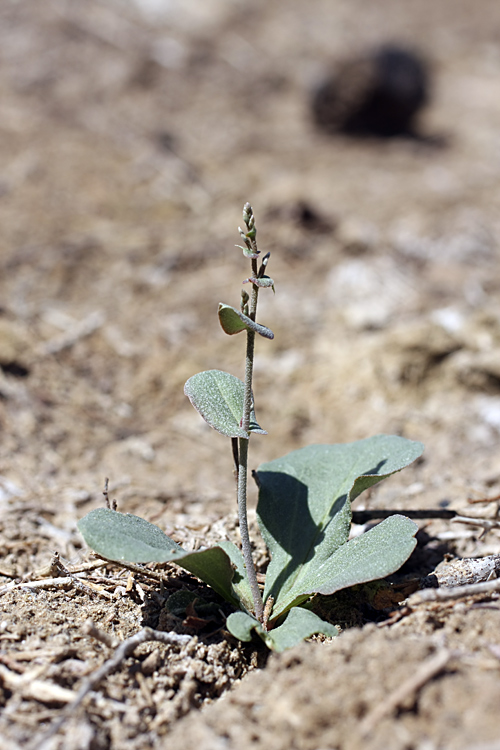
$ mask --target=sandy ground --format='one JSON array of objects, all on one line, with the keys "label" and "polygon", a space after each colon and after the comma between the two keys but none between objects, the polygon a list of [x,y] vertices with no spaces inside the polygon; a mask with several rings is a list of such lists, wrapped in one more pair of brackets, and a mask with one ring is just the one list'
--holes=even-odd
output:
[{"label": "sandy ground", "polygon": [[[243,375],[243,340],[224,336],[216,317],[219,300],[236,306],[247,267],[236,245],[243,202],[253,202],[261,248],[272,252],[269,268],[277,293],[262,294],[258,318],[275,332],[275,341],[258,341],[255,384],[258,420],[270,435],[251,440],[252,467],[309,443],[348,442],[384,431],[425,442],[424,459],[357,502],[357,508],[445,508],[494,519],[499,502],[469,504],[468,499],[494,499],[500,494],[500,6],[495,1],[367,0],[213,0],[46,2],[19,0],[0,5],[0,328],[0,731],[6,749],[38,746],[89,676],[114,650],[84,630],[88,619],[114,639],[125,639],[146,625],[191,636],[188,643],[145,644],[94,688],[43,747],[87,750],[181,746],[205,750],[268,747],[325,750],[359,748],[499,750],[500,606],[495,594],[419,604],[414,600],[378,613],[359,612],[340,637],[329,643],[311,642],[271,658],[259,645],[241,646],[225,632],[220,613],[197,629],[167,608],[172,592],[187,590],[221,606],[196,579],[170,568],[163,571],[164,582],[111,565],[81,569],[93,559],[76,530],[76,520],[101,503],[105,476],[119,508],[154,521],[185,546],[237,535],[231,451],[226,439],[207,428],[183,395],[184,380],[200,370],[216,368]],[[329,136],[315,129],[310,110],[311,91],[338,60],[386,41],[408,44],[430,61],[431,98],[410,136],[387,139]],[[442,521],[423,521],[416,554],[400,575],[427,576],[440,561],[500,554],[499,532]],[[59,585],[28,586],[48,575],[54,551],[60,556]]]}]

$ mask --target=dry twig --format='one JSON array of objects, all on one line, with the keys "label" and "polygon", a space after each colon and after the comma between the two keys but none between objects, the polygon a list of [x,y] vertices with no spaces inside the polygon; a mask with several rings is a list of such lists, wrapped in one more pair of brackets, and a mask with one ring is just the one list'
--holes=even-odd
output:
[{"label": "dry twig", "polygon": [[[161,583],[166,583],[167,581],[164,572],[155,571],[138,564],[122,561],[117,562],[117,561],[108,560],[105,558],[100,558],[104,563],[116,566],[142,575],[155,580]],[[169,586],[183,585],[179,583],[173,578],[168,580]]]},{"label": "dry twig", "polygon": [[456,515],[452,520],[455,522],[461,523],[466,525],[475,526],[479,527],[483,529],[481,536],[484,536],[485,533],[495,528],[500,528],[500,520],[498,519],[478,517],[469,517]]},{"label": "dry twig", "polygon": [[496,495],[496,496],[489,498],[482,497],[478,498],[470,498],[472,497],[467,498],[468,505],[469,504],[479,504],[484,503],[486,504],[500,501],[500,494]]},{"label": "dry twig", "polygon": [[397,688],[382,702],[369,712],[361,723],[361,732],[363,736],[368,735],[382,719],[388,716],[410,697],[416,694],[424,685],[435,677],[438,673],[442,671],[452,656],[456,656],[458,654],[447,649],[443,649],[435,653],[421,665],[419,669],[406,680]]},{"label": "dry twig", "polygon": [[450,587],[434,588],[425,589],[416,593],[411,595],[407,601],[409,607],[425,602],[443,601],[456,599],[481,594],[489,594],[495,592],[500,591],[500,579],[492,580],[474,584]]},{"label": "dry twig", "polygon": [[416,519],[454,519],[457,515],[456,511],[448,509],[412,510],[395,510],[367,509],[365,510],[354,510],[352,513],[352,522],[361,525],[373,520],[385,519],[395,515],[403,515],[409,518]]},{"label": "dry twig", "polygon": [[[9,591],[21,588],[41,589],[52,588],[67,588],[68,586],[75,585],[80,588],[88,588],[106,598],[112,598],[112,594],[105,590],[100,586],[92,582],[83,580],[75,575],[78,572],[85,572],[103,566],[107,562],[99,561],[76,566],[71,571],[64,565],[60,559],[59,553],[55,551],[49,563],[41,568],[28,574],[21,582],[13,582],[4,586],[0,590],[0,596]],[[30,580],[34,575],[38,580]]]},{"label": "dry twig", "polygon": [[6,689],[19,692],[24,698],[39,701],[43,703],[50,703],[54,702],[69,703],[75,699],[75,694],[73,691],[53,683],[37,679],[38,674],[45,669],[45,665],[36,668],[22,674],[17,674],[6,667],[0,664],[0,680]]},{"label": "dry twig", "polygon": [[[41,750],[52,737],[56,734],[66,721],[79,707],[87,695],[105,678],[119,668],[123,661],[131,655],[139,645],[152,641],[157,641],[169,645],[184,645],[192,640],[192,636],[178,634],[171,632],[163,632],[146,627],[120,644],[116,649],[114,655],[103,664],[88,677],[84,681],[73,702],[64,709],[61,716],[52,726],[44,736],[32,746],[30,750]],[[87,623],[85,627],[87,632],[94,637],[99,633],[99,640],[103,641],[103,634],[91,623]]]},{"label": "dry twig", "polygon": [[91,571],[100,568],[104,567],[108,561],[99,559],[97,560],[72,566],[67,570],[72,574]]},{"label": "dry twig", "polygon": [[56,354],[66,349],[70,348],[80,340],[89,336],[102,327],[105,321],[105,316],[101,311],[97,310],[92,312],[82,320],[75,323],[69,331],[46,342],[39,346],[37,352],[41,357]]},{"label": "dry twig", "polygon": [[65,589],[75,586],[82,589],[89,589],[93,592],[107,599],[113,599],[113,594],[112,594],[96,584],[84,581],[73,575],[63,577],[47,578],[35,581],[25,581],[18,583],[14,582],[6,585],[0,589],[0,597],[12,590],[21,589],[40,590],[54,588],[60,588]]}]

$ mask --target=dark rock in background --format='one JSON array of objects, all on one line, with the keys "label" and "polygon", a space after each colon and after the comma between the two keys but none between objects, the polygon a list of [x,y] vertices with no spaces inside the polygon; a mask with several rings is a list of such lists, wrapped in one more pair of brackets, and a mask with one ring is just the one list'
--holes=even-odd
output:
[{"label": "dark rock in background", "polygon": [[384,45],[372,51],[343,60],[329,76],[324,79],[314,92],[311,103],[313,117],[317,127],[331,134],[339,132],[356,135],[373,135],[385,137],[413,133],[416,116],[429,99],[429,69],[425,60],[414,52],[396,45]]}]

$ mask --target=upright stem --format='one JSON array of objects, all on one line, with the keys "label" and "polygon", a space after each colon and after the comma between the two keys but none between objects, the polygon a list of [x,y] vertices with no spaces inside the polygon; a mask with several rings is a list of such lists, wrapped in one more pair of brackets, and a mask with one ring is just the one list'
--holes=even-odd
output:
[{"label": "upright stem", "polygon": [[[252,556],[248,529],[247,510],[247,491],[249,438],[239,438],[238,491],[238,513],[243,555],[253,599],[255,616],[261,623],[263,619],[263,602],[258,584]],[[241,426],[247,433],[250,425],[250,416],[252,405],[252,385],[255,338],[255,332],[247,329],[247,339],[245,369],[245,383],[243,413]],[[253,284],[250,302],[249,316],[255,321],[259,287]],[[257,261],[252,258],[252,274],[257,275]]]},{"label": "upright stem", "polygon": [[[255,332],[248,329],[246,330],[247,338],[245,368],[245,383],[242,428],[248,432],[250,421],[250,415],[252,404],[252,387],[255,339]],[[252,290],[250,300],[249,317],[255,322],[259,288],[255,285],[252,285]],[[257,263],[255,259],[252,259],[252,274],[257,275]]]},{"label": "upright stem", "polygon": [[258,586],[255,569],[252,556],[249,536],[247,516],[247,483],[248,447],[249,439],[239,438],[239,461],[238,484],[238,508],[239,522],[243,556],[253,599],[255,616],[261,623],[263,618],[263,606],[262,597]]}]

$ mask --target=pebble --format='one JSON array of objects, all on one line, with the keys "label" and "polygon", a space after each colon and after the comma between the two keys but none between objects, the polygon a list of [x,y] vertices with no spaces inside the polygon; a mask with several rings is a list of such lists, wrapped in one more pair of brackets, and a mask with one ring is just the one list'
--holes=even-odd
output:
[{"label": "pebble", "polygon": [[429,99],[430,77],[427,63],[421,56],[402,46],[388,44],[343,60],[335,68],[317,87],[311,98],[311,108],[314,121],[318,128],[331,134],[340,132],[361,135],[374,135],[388,137],[413,132],[417,115]]}]

